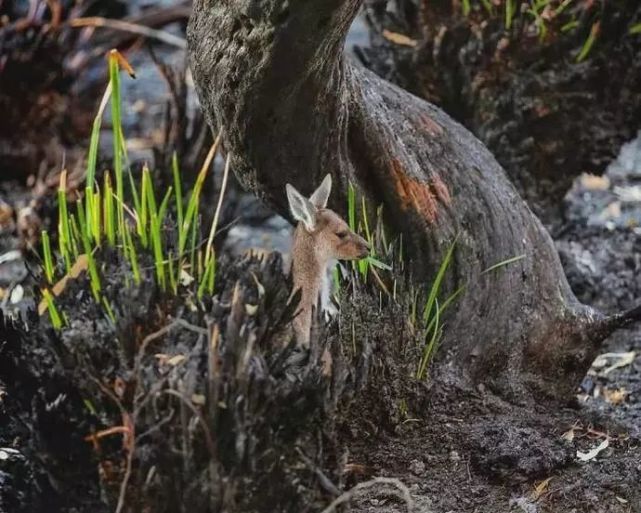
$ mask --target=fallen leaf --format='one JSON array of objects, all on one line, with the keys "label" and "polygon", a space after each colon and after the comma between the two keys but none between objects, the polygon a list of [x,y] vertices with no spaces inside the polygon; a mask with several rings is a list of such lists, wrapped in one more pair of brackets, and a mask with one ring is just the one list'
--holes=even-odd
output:
[{"label": "fallen leaf", "polygon": [[616,495],[616,499],[619,503],[624,504],[628,504],[629,501],[621,497],[617,496]]},{"label": "fallen leaf", "polygon": [[391,42],[398,45],[412,47],[417,47],[417,41],[403,34],[398,33],[390,31],[385,29],[382,33],[383,37],[384,37]]},{"label": "fallen leaf", "polygon": [[171,366],[176,366],[178,365],[187,359],[184,355],[179,354],[172,357],[168,359],[166,363]]},{"label": "fallen leaf", "polygon": [[536,501],[544,494],[547,489],[549,484],[552,479],[552,477],[550,477],[540,482],[535,488],[530,497],[532,501]]},{"label": "fallen leaf", "polygon": [[183,269],[182,270],[181,268],[179,281],[182,286],[188,286],[192,283],[194,282],[194,278],[188,273]]},{"label": "fallen leaf", "polygon": [[10,300],[11,304],[17,304],[21,302],[24,297],[24,288],[19,284],[12,289],[10,296]]},{"label": "fallen leaf", "polygon": [[574,435],[575,429],[576,428],[570,428],[570,429],[561,435],[561,437],[562,439],[570,442],[574,440],[575,434]]},{"label": "fallen leaf", "polygon": [[202,406],[206,404],[206,399],[204,395],[200,394],[192,394],[191,399],[192,403],[199,406]]},{"label": "fallen leaf", "polygon": [[581,185],[585,188],[591,190],[608,190],[610,186],[610,179],[606,176],[599,176],[586,173],[580,177]]},{"label": "fallen leaf", "polygon": [[599,445],[588,452],[584,452],[577,450],[577,457],[581,462],[587,462],[595,458],[598,454],[609,446],[609,438],[605,438]]},{"label": "fallen leaf", "polygon": [[608,389],[604,389],[604,397],[607,402],[614,405],[618,405],[624,402],[629,394],[629,392],[625,388],[616,389],[612,390]]},{"label": "fallen leaf", "polygon": [[[88,269],[88,258],[86,254],[80,254],[68,273],[52,287],[52,292],[55,297],[59,296],[65,289],[69,280],[78,278],[82,273]],[[43,315],[47,310],[47,302],[43,299],[38,306],[38,311],[39,315]]]},{"label": "fallen leaf", "polygon": [[247,304],[245,306],[246,313],[250,316],[254,316],[257,313],[258,307],[257,305]]}]

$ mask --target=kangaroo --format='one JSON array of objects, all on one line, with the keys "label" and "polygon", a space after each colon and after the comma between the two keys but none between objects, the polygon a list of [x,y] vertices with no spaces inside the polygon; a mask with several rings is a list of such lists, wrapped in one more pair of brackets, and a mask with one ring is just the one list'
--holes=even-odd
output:
[{"label": "kangaroo", "polygon": [[352,260],[366,257],[369,253],[369,245],[366,240],[351,230],[346,222],[336,213],[326,207],[332,186],[332,176],[328,174],[318,188],[308,199],[302,195],[290,184],[286,184],[286,189],[289,207],[293,217],[298,223],[292,240],[292,262],[293,294],[301,289],[301,298],[298,311],[293,323],[294,331],[298,346],[309,347],[310,333],[313,309],[319,307],[319,298],[324,312],[330,308],[330,271],[336,260]]}]

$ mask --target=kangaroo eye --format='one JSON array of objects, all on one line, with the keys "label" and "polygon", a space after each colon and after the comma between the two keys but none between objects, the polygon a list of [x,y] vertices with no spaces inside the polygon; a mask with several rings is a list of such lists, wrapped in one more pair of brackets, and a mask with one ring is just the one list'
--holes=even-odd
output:
[{"label": "kangaroo eye", "polygon": [[343,239],[347,237],[348,233],[347,231],[341,231],[336,233],[337,237],[340,237],[338,238]]}]

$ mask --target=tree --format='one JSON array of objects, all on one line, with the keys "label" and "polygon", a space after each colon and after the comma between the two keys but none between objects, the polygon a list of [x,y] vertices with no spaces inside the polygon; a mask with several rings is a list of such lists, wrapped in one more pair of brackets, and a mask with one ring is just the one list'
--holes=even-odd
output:
[{"label": "tree", "polygon": [[[449,316],[443,344],[467,377],[482,379],[513,397],[526,397],[532,390],[562,396],[572,391],[589,366],[602,340],[613,330],[641,316],[641,309],[608,318],[577,301],[568,285],[550,236],[516,191],[499,164],[481,142],[444,112],[344,58],[344,38],[363,0],[267,0],[259,2],[195,0],[188,35],[192,71],[203,108],[212,127],[224,127],[223,141],[240,184],[287,216],[286,182],[308,195],[328,171],[332,173],[336,189],[330,207],[344,213],[348,181],[373,204],[383,204],[387,224],[403,235],[415,279],[428,280],[456,238],[456,249],[448,287],[467,287]],[[483,272],[497,263],[523,254],[525,258],[491,272]]]}]

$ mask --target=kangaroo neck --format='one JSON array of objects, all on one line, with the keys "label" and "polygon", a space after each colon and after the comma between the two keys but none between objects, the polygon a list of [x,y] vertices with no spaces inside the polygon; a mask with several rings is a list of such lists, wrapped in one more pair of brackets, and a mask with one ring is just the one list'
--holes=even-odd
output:
[{"label": "kangaroo neck", "polygon": [[317,306],[320,293],[327,264],[319,255],[319,250],[312,234],[306,231],[304,227],[299,224],[294,234],[292,252],[292,273],[294,288],[294,292],[301,288],[301,308],[311,310],[311,306]]}]

